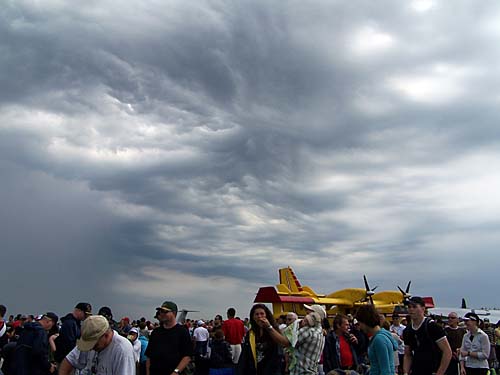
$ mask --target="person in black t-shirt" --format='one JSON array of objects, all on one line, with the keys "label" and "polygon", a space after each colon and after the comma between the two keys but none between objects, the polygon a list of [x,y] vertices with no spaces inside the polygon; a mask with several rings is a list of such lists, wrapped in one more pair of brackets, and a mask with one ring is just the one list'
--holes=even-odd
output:
[{"label": "person in black t-shirt", "polygon": [[407,374],[411,371],[411,375],[444,375],[452,356],[451,349],[443,329],[432,320],[425,318],[425,301],[420,297],[413,297],[409,299],[408,311],[411,317],[411,322],[403,332],[403,340],[405,344],[405,351],[403,364],[404,368],[404,373]]},{"label": "person in black t-shirt", "polygon": [[184,326],[177,324],[176,317],[178,309],[176,303],[169,301],[165,301],[162,306],[157,308],[157,317],[160,322],[160,326],[152,331],[145,354],[147,358],[146,365],[146,369],[147,375],[177,375],[183,371],[190,363],[193,350],[190,336],[188,331]]},{"label": "person in black t-shirt", "polygon": [[452,351],[452,358],[448,367],[447,371],[447,375],[459,375],[459,353],[462,342],[463,337],[467,331],[462,327],[458,327],[459,318],[456,312],[450,312],[448,315],[448,324],[444,329]]}]

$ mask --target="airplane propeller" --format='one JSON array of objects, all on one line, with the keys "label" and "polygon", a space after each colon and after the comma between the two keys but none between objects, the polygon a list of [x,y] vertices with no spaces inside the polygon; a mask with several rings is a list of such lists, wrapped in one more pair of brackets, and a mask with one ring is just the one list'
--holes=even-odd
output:
[{"label": "airplane propeller", "polygon": [[407,285],[406,289],[404,291],[399,285],[398,288],[401,293],[402,293],[403,299],[403,304],[405,304],[406,305],[408,300],[411,298],[411,294],[409,293],[411,284],[411,280],[410,280]]},{"label": "airplane propeller", "polygon": [[364,299],[364,301],[365,301],[369,300],[371,304],[373,304],[373,300],[372,296],[376,293],[374,292],[378,287],[379,286],[375,286],[372,290],[369,286],[367,279],[365,275],[363,275],[364,283],[365,284],[366,296]]}]

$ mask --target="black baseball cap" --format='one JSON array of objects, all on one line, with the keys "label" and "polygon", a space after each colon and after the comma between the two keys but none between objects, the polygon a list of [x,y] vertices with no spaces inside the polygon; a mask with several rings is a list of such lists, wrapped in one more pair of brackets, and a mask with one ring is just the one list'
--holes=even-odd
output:
[{"label": "black baseball cap", "polygon": [[167,312],[174,311],[172,312],[176,312],[178,311],[178,307],[177,306],[174,302],[170,301],[165,301],[161,306],[156,308],[157,311],[162,310]]},{"label": "black baseball cap", "polygon": [[87,315],[91,315],[92,313],[92,308],[90,304],[85,302],[79,302],[75,307],[75,308],[80,310],[84,312]]},{"label": "black baseball cap", "polygon": [[106,318],[111,319],[113,318],[113,316],[112,312],[110,308],[106,306],[104,306],[99,309],[98,314],[99,315],[105,316]]},{"label": "black baseball cap", "polygon": [[408,299],[408,304],[411,305],[420,305],[423,307],[425,307],[425,302],[422,297],[416,296],[415,296]]},{"label": "black baseball cap", "polygon": [[51,319],[54,323],[55,324],[57,324],[59,318],[58,317],[54,312],[48,312],[44,314],[44,317]]},{"label": "black baseball cap", "polygon": [[57,324],[58,320],[58,316],[54,313],[52,312],[48,312],[37,316],[35,319],[37,321],[38,321],[45,318],[52,320],[55,323],[53,324]]},{"label": "black baseball cap", "polygon": [[465,314],[463,320],[470,320],[474,321],[478,323],[480,322],[480,318],[479,317],[476,313],[470,312]]}]

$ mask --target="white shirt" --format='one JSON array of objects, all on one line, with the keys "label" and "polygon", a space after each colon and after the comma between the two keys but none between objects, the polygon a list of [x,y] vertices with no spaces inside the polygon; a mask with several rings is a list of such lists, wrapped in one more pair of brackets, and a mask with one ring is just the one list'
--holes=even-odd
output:
[{"label": "white shirt", "polygon": [[142,346],[141,342],[138,337],[132,344],[133,346],[134,354],[134,358],[135,362],[139,362],[140,360],[141,346]]},{"label": "white shirt", "polygon": [[[479,328],[478,331],[473,334],[469,331],[463,336],[461,350],[465,351],[474,352],[476,353],[476,357],[469,356],[460,359],[465,360],[465,367],[474,368],[482,368],[489,369],[488,360],[491,348],[489,339],[486,333]],[[471,334],[474,337],[471,341]]]},{"label": "white shirt", "polygon": [[402,340],[403,335],[403,331],[407,327],[401,324],[399,326],[391,325],[390,327],[390,331],[395,333],[399,336],[399,340],[397,340],[398,344],[398,354],[404,354],[404,343]]},{"label": "white shirt", "polygon": [[[110,344],[100,352],[92,350],[88,352],[81,352],[76,346],[66,357],[69,363],[76,369],[81,370],[80,374],[112,375],[135,375],[136,369],[134,358],[133,348],[130,342],[125,338],[121,336],[115,331]],[[92,372],[92,368],[96,368],[96,372]]]},{"label": "white shirt", "polygon": [[195,340],[196,341],[208,341],[209,337],[209,333],[207,329],[201,326],[195,329],[193,333],[193,337]]}]

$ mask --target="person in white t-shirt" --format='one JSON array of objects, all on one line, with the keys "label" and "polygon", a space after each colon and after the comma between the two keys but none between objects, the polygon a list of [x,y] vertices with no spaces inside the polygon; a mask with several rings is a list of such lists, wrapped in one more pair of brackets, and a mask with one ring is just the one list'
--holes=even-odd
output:
[{"label": "person in white t-shirt", "polygon": [[404,345],[403,337],[403,333],[406,327],[406,326],[400,323],[401,320],[399,314],[395,311],[392,316],[392,323],[390,326],[390,332],[397,335],[397,338],[395,338],[398,344],[397,357],[398,355],[398,373],[402,374],[403,373]]},{"label": "person in white t-shirt", "polygon": [[193,340],[195,343],[195,355],[198,355],[202,357],[205,357],[207,353],[208,342],[210,334],[208,330],[204,326],[205,324],[202,319],[197,322],[197,327],[193,333]]},{"label": "person in white t-shirt", "polygon": [[77,345],[65,358],[61,364],[59,370],[59,375],[70,375],[74,369],[80,370],[80,374],[113,375],[136,375],[136,368],[134,358],[133,347],[129,341],[111,329],[106,318],[102,316],[97,315],[88,317],[82,325],[81,338],[77,341]]}]

